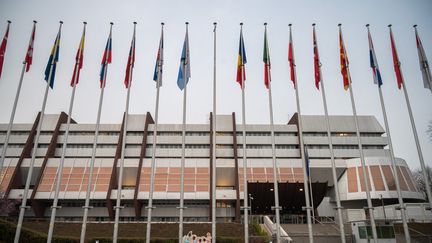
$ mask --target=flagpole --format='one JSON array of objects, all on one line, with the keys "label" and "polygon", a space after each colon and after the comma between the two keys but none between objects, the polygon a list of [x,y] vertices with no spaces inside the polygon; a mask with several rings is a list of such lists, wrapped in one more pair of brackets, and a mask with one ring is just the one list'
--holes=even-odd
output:
[{"label": "flagpole", "polygon": [[[51,243],[53,235],[56,213],[57,209],[61,209],[61,206],[58,206],[58,200],[60,189],[61,184],[62,174],[67,146],[72,113],[73,109],[76,87],[78,79],[77,75],[80,68],[76,68],[74,74],[73,87],[71,95],[68,115],[65,133],[63,140],[62,151],[60,165],[57,171],[57,176],[55,194],[53,204],[51,207],[52,209],[49,226],[48,234],[47,239],[47,243]],[[83,33],[84,37],[87,22],[83,22],[84,26]],[[79,67],[80,63],[80,59],[78,57],[76,65]]]},{"label": "flagpole", "polygon": [[[90,169],[88,182],[86,194],[85,204],[83,207],[84,210],[83,219],[80,237],[80,243],[84,243],[85,241],[86,228],[87,224],[88,213],[89,209],[94,208],[89,205],[90,201],[90,195],[92,188],[92,182],[94,165],[95,161],[97,144],[98,140],[101,113],[104,93],[106,79],[107,75],[108,67],[108,62],[109,61],[105,60],[103,80],[103,84],[101,86],[101,90],[99,100],[98,110],[96,123],[95,130],[95,134],[93,144],[92,155],[90,163]],[[110,22],[110,37],[111,38],[113,22]]]},{"label": "flagpole", "polygon": [[[378,89],[379,93],[380,102],[387,136],[389,148],[391,162],[394,173],[397,175],[397,168],[396,163],[393,146],[391,138],[390,132],[387,115],[383,96],[381,86],[382,83],[378,82],[378,78],[374,73],[373,77]],[[410,243],[410,237],[409,228],[407,223],[406,212],[406,208],[404,204],[400,187],[399,177],[400,176],[394,176],[398,196],[399,208],[401,211],[401,216],[403,225],[405,240],[406,242]],[[370,45],[372,44],[372,40],[370,34],[369,24],[366,25],[370,39]],[[378,67],[378,63],[374,63],[375,67],[371,67],[377,69]]]},{"label": "flagpole", "polygon": [[[347,64],[346,70],[347,68],[348,77],[349,81],[348,84],[348,89],[349,89],[352,108],[354,119],[358,144],[362,168],[364,182],[365,184],[365,191],[367,199],[367,208],[369,211],[369,219],[371,224],[373,239],[375,243],[377,243],[377,233],[374,215],[374,211],[373,205],[371,199],[370,190],[369,177],[367,173],[366,172],[367,169],[364,156],[363,148],[360,135],[358,120],[354,98],[353,91],[351,83],[351,77],[349,73],[349,67]],[[341,32],[341,24],[338,25],[340,30]]]},{"label": "flagpole", "polygon": [[212,212],[212,243],[216,243],[216,90],[217,86],[216,85],[216,30],[217,24],[218,23],[214,22],[214,31],[213,29],[214,35],[214,60],[213,79],[213,104],[212,127],[212,162],[213,160],[212,167]]},{"label": "flagpole", "polygon": [[[243,201],[244,219],[244,233],[245,243],[249,243],[249,231],[248,212],[249,208],[248,203],[248,190],[247,173],[248,165],[247,167],[246,133],[246,123],[245,100],[245,85],[244,64],[242,61],[241,72],[241,80],[242,102],[242,130],[243,142],[242,146],[243,156],[243,181],[244,189],[243,187],[244,195]],[[242,29],[243,23],[240,23],[241,35],[242,39]],[[243,46],[239,49],[243,52]],[[245,53],[242,53],[242,58],[243,58]],[[234,136],[238,136],[235,133]]]},{"label": "flagpole", "polygon": [[[186,65],[187,59],[187,53],[185,53],[185,59],[183,62],[183,80],[184,84],[183,103],[183,110],[182,133],[182,143],[181,166],[181,170],[180,193],[180,206],[178,207],[179,211],[179,231],[178,235],[180,243],[184,241],[182,241],[183,233],[183,210],[185,209],[184,204],[184,178],[185,156],[185,142],[186,130],[185,132],[186,126],[186,108],[187,86],[187,79],[186,81],[187,75]],[[186,34],[188,34],[188,22],[186,22]],[[188,49],[188,47],[185,48]]]},{"label": "flagpole", "polygon": [[[155,110],[155,114],[153,134],[152,157],[151,166],[150,185],[150,189],[147,209],[148,211],[147,216],[146,239],[146,243],[150,243],[151,233],[151,224],[152,218],[153,200],[154,181],[155,171],[155,159],[156,155],[157,137],[158,116],[159,112],[159,97],[162,75],[161,69],[159,67],[157,70],[157,78],[156,83],[157,90],[156,97]],[[162,56],[161,59],[157,61],[157,65],[161,67],[163,64]],[[161,23],[161,32],[163,37],[163,31],[164,23]]]},{"label": "flagpole", "polygon": [[312,177],[310,167],[310,162],[309,160],[309,165],[307,169],[308,169],[308,179],[310,191],[310,199],[311,197],[310,201],[312,210],[312,222],[310,223],[315,224],[315,214],[313,198],[312,180],[311,175]]},{"label": "flagpole", "polygon": [[[32,152],[32,156],[29,169],[23,194],[23,198],[21,203],[19,216],[15,234],[14,242],[19,243],[21,230],[25,212],[26,209],[28,209],[27,202],[30,184],[33,172],[37,149],[38,149],[38,145],[43,119],[44,114],[50,86],[50,82],[52,74],[52,70],[51,69],[48,75],[47,82],[42,107],[40,115],[40,119],[38,123],[36,135]],[[55,58],[52,58],[50,65],[53,66],[55,62]],[[60,33],[63,22],[60,20],[59,33]],[[52,56],[55,57],[55,55]]]},{"label": "flagpole", "polygon": [[[115,211],[115,217],[113,235],[113,243],[116,243],[118,238],[118,228],[120,213],[120,209],[125,208],[121,204],[122,183],[123,179],[124,160],[125,154],[125,150],[127,135],[127,130],[129,110],[130,91],[132,79],[133,61],[131,61],[129,68],[129,74],[128,79],[129,77],[127,88],[127,94],[125,111],[125,115],[123,127],[122,141],[121,154],[121,159],[117,187],[117,191],[116,206],[114,207]],[[133,22],[134,26],[133,39],[133,45],[135,45],[136,22]]]},{"label": "flagpole", "polygon": [[[17,89],[15,98],[10,118],[9,124],[8,124],[6,136],[2,151],[0,162],[0,172],[3,168],[4,162],[9,141],[12,127],[19,98],[20,94],[26,66],[27,62],[25,57],[23,63],[23,65],[20,77],[19,83]],[[34,28],[36,25],[37,21],[34,20]],[[30,37],[29,44],[29,46],[32,40],[32,37]]]},{"label": "flagpole", "polygon": [[[266,68],[266,72],[268,72],[265,76],[269,77],[268,84],[268,90],[269,106],[270,126],[271,132],[272,154],[273,177],[273,186],[275,205],[275,206],[271,208],[275,210],[276,230],[276,241],[277,243],[281,242],[280,235],[280,211],[281,207],[279,205],[278,179],[277,176],[277,166],[276,162],[275,145],[274,128],[273,113],[272,98],[271,87],[271,83],[269,70],[270,69]],[[265,31],[266,32],[267,23],[264,23]]]},{"label": "flagpole", "polygon": [[[340,234],[341,238],[341,243],[345,243],[346,242],[344,225],[343,221],[342,212],[342,208],[340,198],[338,180],[334,155],[334,151],[332,141],[330,123],[328,112],[324,82],[322,76],[321,63],[319,64],[320,84],[324,110],[326,123],[327,134],[329,146],[331,157],[332,174],[334,186],[336,202],[336,207],[338,215],[339,227]],[[312,26],[315,34],[315,22]],[[317,51],[318,49],[318,42],[316,41]]]},{"label": "flagpole", "polygon": [[[295,62],[294,65],[294,81],[296,97],[296,102],[298,118],[298,122],[300,150],[300,155],[302,160],[303,174],[304,178],[302,179],[304,180],[303,185],[304,183],[305,200],[306,206],[303,208],[306,210],[307,216],[308,229],[309,241],[311,243],[313,243],[313,235],[311,217],[311,211],[312,209],[310,205],[310,201],[308,183],[306,164],[304,150],[302,123],[299,96],[297,81],[296,69],[295,68]],[[289,24],[290,35],[290,39],[292,36],[292,32],[291,28],[292,24]]]}]

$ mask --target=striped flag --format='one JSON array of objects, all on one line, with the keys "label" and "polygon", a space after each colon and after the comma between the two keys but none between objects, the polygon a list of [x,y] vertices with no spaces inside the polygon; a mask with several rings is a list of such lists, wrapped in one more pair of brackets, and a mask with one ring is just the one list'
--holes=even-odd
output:
[{"label": "striped flag", "polygon": [[133,37],[131,43],[128,59],[126,70],[124,83],[126,88],[129,88],[130,82],[131,80],[132,82],[132,70],[134,66],[135,58],[135,28],[134,31]]},{"label": "striped flag", "polygon": [[267,36],[267,30],[265,27],[264,40],[263,61],[264,63],[264,82],[267,89],[269,88],[269,85],[271,81],[271,71],[270,73],[271,65],[269,51]]},{"label": "striped flag", "polygon": [[45,79],[49,84],[50,88],[52,89],[54,85],[56,66],[59,59],[59,54],[61,31],[61,24],[56,38],[53,46],[51,52],[45,71]]},{"label": "striped flag", "polygon": [[163,30],[162,28],[161,35],[161,36],[156,60],[154,72],[153,79],[156,83],[157,86],[159,81],[159,86],[162,86],[162,82],[163,64],[163,58],[164,60],[163,53],[164,44],[163,35]]},{"label": "striped flag", "polygon": [[4,60],[4,58],[6,51],[7,42],[9,33],[10,21],[8,21],[7,29],[1,44],[0,47],[0,79],[1,77],[2,71]]},{"label": "striped flag", "polygon": [[186,29],[186,33],[184,42],[182,50],[181,59],[178,75],[177,84],[180,90],[183,90],[187,84],[191,76],[190,67],[190,55],[189,44],[188,33],[188,29]]},{"label": "striped flag", "polygon": [[394,40],[391,28],[390,29],[390,36],[392,53],[393,59],[393,63],[397,81],[398,87],[400,90],[401,88],[403,83],[403,79],[401,70],[400,68],[401,64],[399,60],[398,55],[394,41]]},{"label": "striped flag", "polygon": [[83,66],[84,45],[85,41],[85,25],[84,28],[80,42],[76,55],[75,59],[76,61],[74,68],[73,75],[70,85],[73,87],[77,84],[78,84],[79,80],[80,72]]},{"label": "striped flag", "polygon": [[290,77],[294,85],[294,88],[296,88],[296,84],[295,69],[295,63],[293,46],[292,35],[291,26],[290,29],[289,43],[288,50],[288,59],[290,67]]},{"label": "striped flag", "polygon": [[419,59],[420,69],[422,73],[422,77],[424,84],[424,88],[428,89],[432,91],[432,78],[429,64],[420,38],[417,31],[417,28],[415,28],[416,42],[418,51],[418,55]]},{"label": "striped flag", "polygon": [[343,77],[343,79],[344,89],[347,90],[348,89],[350,84],[350,80],[348,70],[349,63],[348,58],[345,47],[343,39],[341,27],[339,30],[340,57],[341,73]]},{"label": "striped flag", "polygon": [[106,83],[105,78],[106,69],[109,63],[110,65],[112,58],[112,31],[110,27],[110,31],[109,35],[104,52],[101,64],[100,79],[100,88],[105,87]]},{"label": "striped flag", "polygon": [[236,81],[241,85],[239,86],[243,87],[243,82],[246,80],[245,65],[247,63],[247,59],[245,49],[244,41],[242,31],[242,29],[241,28],[240,35],[239,46],[238,55],[237,70],[237,74]]},{"label": "striped flag", "polygon": [[33,28],[29,44],[26,55],[25,59],[26,67],[26,72],[28,72],[32,63],[33,55],[33,49],[35,37],[36,23],[35,21],[33,27]]},{"label": "striped flag", "polygon": [[370,66],[372,70],[375,84],[378,84],[379,88],[383,84],[380,71],[379,68],[375,52],[371,35],[368,27],[368,34],[369,48],[370,62]]},{"label": "striped flag", "polygon": [[315,27],[313,27],[313,43],[314,61],[314,71],[315,85],[318,90],[319,90],[319,86],[321,79],[321,74],[320,69],[321,65],[320,61],[318,48],[316,36],[315,29]]}]

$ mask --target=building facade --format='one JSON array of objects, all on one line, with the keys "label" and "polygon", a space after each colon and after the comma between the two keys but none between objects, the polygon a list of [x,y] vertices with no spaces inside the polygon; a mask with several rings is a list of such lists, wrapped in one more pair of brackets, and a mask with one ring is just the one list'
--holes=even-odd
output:
[{"label": "building facade", "polygon": [[[152,115],[148,113],[143,115],[128,115],[126,138],[122,137],[124,124],[101,124],[93,173],[90,218],[99,221],[112,220],[114,216],[113,208],[117,193],[122,139],[126,139],[123,181],[121,183],[121,200],[124,207],[121,211],[121,221],[145,220],[149,194],[153,138],[157,135],[155,176],[154,181],[154,221],[177,221],[180,193],[182,124],[158,124],[158,131],[155,135]],[[209,221],[211,212],[211,173],[212,163],[216,163],[216,183],[217,221],[239,221],[242,213],[240,209],[244,199],[242,125],[238,124],[235,113],[231,115],[216,115],[216,151],[212,150],[212,133],[211,114],[208,124],[186,124],[186,156],[184,174],[185,221]],[[397,203],[397,194],[394,179],[395,174],[400,178],[403,199],[407,202],[417,202],[425,200],[423,194],[417,189],[407,164],[403,159],[396,158],[398,172],[392,170],[384,129],[373,116],[359,116],[359,124],[373,203],[380,205]],[[67,117],[65,113],[55,115],[45,115],[40,136],[28,198],[31,209],[26,211],[26,217],[48,218],[54,195],[56,178],[61,156]],[[81,124],[73,122],[70,128],[59,196],[61,209],[57,213],[58,218],[66,220],[81,220],[90,171],[90,163],[96,124]],[[366,204],[365,188],[353,116],[330,116],[331,129],[341,202],[345,208],[363,208]],[[297,118],[296,113],[287,123],[274,125],[280,201],[283,217],[304,214],[301,208],[304,204],[302,161],[300,155]],[[324,116],[302,116],[304,141],[310,160],[310,177],[316,215],[334,217],[335,200],[329,146]],[[247,176],[252,214],[272,214],[271,208],[274,204],[271,134],[269,125],[247,124],[246,129]],[[3,199],[19,201],[23,196],[25,181],[28,174],[36,129],[39,118],[39,114],[32,124],[14,124],[0,180],[0,195]],[[0,142],[3,146],[6,135],[7,124],[0,124]],[[212,153],[216,153],[216,161],[212,161]]]}]

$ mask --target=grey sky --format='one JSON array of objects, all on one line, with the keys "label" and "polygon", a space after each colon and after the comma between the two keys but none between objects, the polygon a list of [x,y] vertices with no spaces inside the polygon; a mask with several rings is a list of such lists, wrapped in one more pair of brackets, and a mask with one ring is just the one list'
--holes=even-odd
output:
[{"label": "grey sky", "polygon": [[411,168],[418,168],[419,164],[405,103],[403,92],[397,89],[392,63],[387,24],[392,24],[396,42],[426,162],[430,166],[432,158],[431,144],[425,133],[428,121],[432,119],[432,93],[423,87],[412,25],[417,23],[428,58],[432,62],[432,2],[428,0],[330,1],[221,0],[217,1],[192,0],[182,1],[122,1],[106,0],[89,1],[82,0],[66,1],[44,0],[35,1],[13,0],[0,0],[0,35],[4,34],[7,18],[12,22],[3,73],[0,83],[0,123],[8,122],[23,60],[26,50],[33,19],[38,20],[33,63],[30,73],[26,73],[15,122],[32,122],[41,105],[45,86],[43,78],[44,69],[57,31],[59,19],[64,21],[61,43],[60,60],[58,64],[54,90],[49,95],[47,113],[56,113],[67,110],[71,91],[69,84],[72,74],[75,55],[82,29],[82,21],[88,21],[84,63],[72,118],[81,123],[95,123],[99,91],[99,80],[100,63],[109,29],[109,22],[113,20],[113,61],[109,68],[101,122],[120,123],[124,109],[126,94],[123,81],[134,21],[138,22],[137,28],[136,59],[131,96],[130,113],[154,112],[155,84],[152,79],[155,60],[160,34],[160,22],[165,22],[165,56],[163,86],[161,92],[160,123],[180,123],[182,111],[182,94],[176,86],[176,80],[184,33],[184,21],[190,21],[191,77],[188,90],[187,123],[205,123],[212,108],[212,70],[213,52],[212,22],[218,22],[218,94],[217,109],[219,114],[229,114],[233,111],[241,118],[241,91],[235,80],[239,29],[239,22],[244,22],[244,36],[247,55],[246,118],[248,123],[269,123],[267,91],[264,86],[262,55],[264,22],[268,22],[269,49],[272,62],[272,80],[275,123],[285,123],[296,110],[294,89],[290,80],[287,58],[288,34],[288,24],[292,22],[302,114],[323,114],[320,92],[315,89],[313,82],[312,23],[317,23],[317,33],[330,114],[352,115],[349,95],[343,88],[339,65],[338,22],[343,23],[344,38],[349,58],[358,113],[362,115],[375,115],[382,124],[382,118],[377,89],[373,84],[369,63],[367,35],[365,24],[370,23],[376,51],[384,82],[383,90],[397,157],[406,159]]}]

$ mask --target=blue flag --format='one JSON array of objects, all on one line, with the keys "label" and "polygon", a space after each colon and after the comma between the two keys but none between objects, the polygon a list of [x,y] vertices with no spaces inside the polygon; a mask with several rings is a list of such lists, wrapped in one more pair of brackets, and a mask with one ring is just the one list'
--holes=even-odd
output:
[{"label": "blue flag", "polygon": [[51,52],[45,71],[45,80],[48,82],[51,89],[53,88],[55,78],[56,66],[57,63],[59,59],[60,38],[61,34],[61,28],[60,28],[51,51]]},{"label": "blue flag", "polygon": [[304,148],[305,160],[306,172],[308,180],[309,180],[310,174],[310,163],[307,147],[305,144]]},{"label": "blue flag", "polygon": [[153,79],[156,83],[159,82],[159,85],[162,86],[162,81],[163,63],[163,29],[162,31],[159,46],[157,56],[154,72]]},{"label": "blue flag", "polygon": [[374,78],[374,82],[376,85],[377,83],[380,88],[383,83],[377,61],[371,35],[368,29],[369,50],[370,60],[370,66],[371,66]]},{"label": "blue flag", "polygon": [[177,84],[181,91],[182,90],[183,90],[187,84],[190,77],[191,77],[190,70],[190,57],[189,46],[188,35],[188,31],[186,28],[186,34],[183,46],[182,52],[180,65],[178,75]]}]

